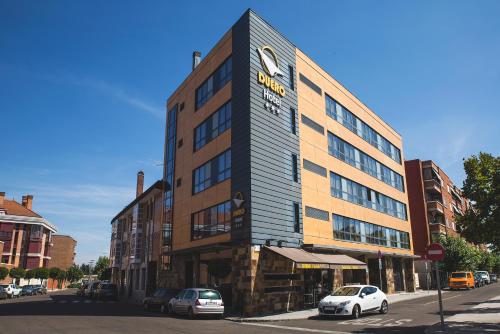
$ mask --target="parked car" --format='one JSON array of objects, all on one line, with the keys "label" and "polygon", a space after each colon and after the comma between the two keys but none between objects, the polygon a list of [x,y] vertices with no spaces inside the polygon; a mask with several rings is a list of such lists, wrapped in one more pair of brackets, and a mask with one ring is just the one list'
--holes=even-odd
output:
[{"label": "parked car", "polygon": [[118,296],[118,290],[116,284],[108,283],[99,283],[94,293],[94,298],[99,299],[112,299],[116,300]]},{"label": "parked car", "polygon": [[36,294],[39,294],[44,295],[42,294],[47,294],[47,288],[45,286],[41,285],[33,285],[33,288]]},{"label": "parked car", "polygon": [[490,284],[491,280],[490,279],[489,273],[486,271],[477,271],[477,273],[481,274],[481,276],[485,279],[486,283],[486,284]]},{"label": "parked car", "polygon": [[385,293],[376,287],[368,285],[349,285],[337,289],[332,293],[324,298],[319,302],[318,309],[320,316],[351,316],[356,319],[362,315],[361,314],[373,311],[377,311],[383,314],[388,313],[389,305]]},{"label": "parked car", "polygon": [[461,271],[463,272],[453,272],[450,277],[449,280],[449,286],[450,290],[452,290],[464,288],[466,289],[475,288],[475,282],[473,273],[471,272]]},{"label": "parked car", "polygon": [[2,287],[4,286],[0,286],[0,299],[7,299],[8,297],[8,296],[4,288]]},{"label": "parked car", "polygon": [[25,285],[22,287],[21,294],[23,296],[31,296],[36,294],[36,292],[33,286],[34,285]]},{"label": "parked car", "polygon": [[187,314],[189,318],[193,318],[199,315],[206,314],[215,315],[222,317],[224,313],[224,304],[221,296],[219,292],[211,289],[195,288],[188,288],[190,289],[185,289],[180,292],[173,298],[169,302],[168,309],[170,313],[181,314]]},{"label": "parked car", "polygon": [[151,309],[159,309],[164,314],[168,309],[169,301],[173,298],[179,293],[179,289],[157,288],[151,297],[147,297],[143,299],[143,305],[146,310]]},{"label": "parked car", "polygon": [[491,283],[495,282],[496,284],[497,280],[497,275],[495,274],[490,274],[489,277],[490,275],[490,279]]},{"label": "parked car", "polygon": [[485,282],[485,281],[481,275],[482,274],[476,273],[474,273],[475,288],[476,287],[480,287],[484,286]]},{"label": "parked car", "polygon": [[9,298],[19,298],[21,294],[21,288],[19,288],[14,284],[7,284],[5,285],[0,285],[3,287]]}]

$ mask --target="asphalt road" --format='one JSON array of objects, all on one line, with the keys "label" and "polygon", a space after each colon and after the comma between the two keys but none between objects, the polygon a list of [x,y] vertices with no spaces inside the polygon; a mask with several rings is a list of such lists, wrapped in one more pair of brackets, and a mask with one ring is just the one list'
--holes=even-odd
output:
[{"label": "asphalt road", "polygon": [[[19,299],[0,301],[0,334],[23,334],[96,333],[108,334],[113,333],[187,333],[218,334],[227,333],[250,334],[260,333],[271,334],[308,332],[333,334],[338,333],[423,333],[426,327],[439,321],[437,297],[433,296],[392,304],[387,315],[374,314],[366,315],[357,320],[345,319],[314,319],[260,323],[238,323],[225,320],[205,319],[189,320],[182,317],[169,317],[156,312],[145,311],[138,306],[117,302],[96,302],[76,296],[74,291],[70,290],[41,296],[23,297]],[[444,295],[445,316],[452,315],[500,294],[500,283],[474,290],[449,292]]]}]

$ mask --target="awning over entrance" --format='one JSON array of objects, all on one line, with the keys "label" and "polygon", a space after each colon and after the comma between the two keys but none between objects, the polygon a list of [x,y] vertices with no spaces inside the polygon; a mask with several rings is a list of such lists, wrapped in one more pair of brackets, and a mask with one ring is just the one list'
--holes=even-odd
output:
[{"label": "awning over entrance", "polygon": [[366,269],[367,265],[363,262],[346,255],[336,254],[328,254],[312,253],[298,248],[294,248],[270,246],[266,246],[265,248],[281,255],[295,262],[297,268],[302,269]]}]

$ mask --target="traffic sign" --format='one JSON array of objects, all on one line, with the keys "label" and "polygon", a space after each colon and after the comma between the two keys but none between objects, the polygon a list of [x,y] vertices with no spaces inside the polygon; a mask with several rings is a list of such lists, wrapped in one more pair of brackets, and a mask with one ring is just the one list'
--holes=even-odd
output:
[{"label": "traffic sign", "polygon": [[432,243],[434,244],[430,244],[427,248],[427,259],[434,261],[440,261],[444,258],[445,254],[445,250],[443,246],[441,244],[437,243]]}]

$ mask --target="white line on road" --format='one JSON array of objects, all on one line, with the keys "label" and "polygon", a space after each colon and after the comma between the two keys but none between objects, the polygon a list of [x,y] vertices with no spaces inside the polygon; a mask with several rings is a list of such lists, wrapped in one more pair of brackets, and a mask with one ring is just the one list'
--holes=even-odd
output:
[{"label": "white line on road", "polygon": [[[262,327],[274,328],[286,330],[290,330],[306,332],[322,333],[331,334],[350,334],[346,332],[335,331],[325,330],[306,328],[299,327],[283,326],[269,324],[259,323],[248,323],[242,322],[241,325],[257,326]],[[367,334],[369,333],[365,333],[363,334]],[[362,334],[361,331],[360,334]]]},{"label": "white line on road", "polygon": [[[447,298],[442,299],[443,301],[446,300],[458,297],[462,295],[463,294],[457,294],[459,295],[455,295]],[[431,302],[426,303],[423,305],[430,305],[428,304],[438,303],[438,301],[433,301]]]}]

